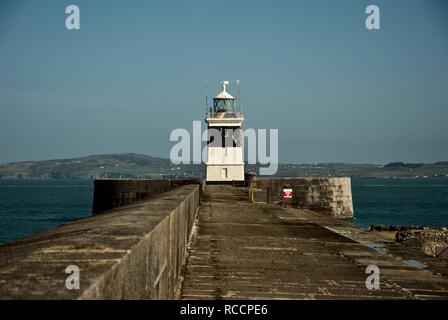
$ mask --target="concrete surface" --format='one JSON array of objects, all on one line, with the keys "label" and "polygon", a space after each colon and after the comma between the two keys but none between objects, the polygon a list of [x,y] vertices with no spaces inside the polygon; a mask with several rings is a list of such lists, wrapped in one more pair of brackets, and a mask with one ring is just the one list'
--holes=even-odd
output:
[{"label": "concrete surface", "polygon": [[[411,252],[407,248],[396,244],[373,233],[352,226],[340,219],[334,219],[325,214],[321,214],[306,210],[292,209],[283,209],[276,205],[248,203],[246,191],[228,186],[207,185],[203,194],[201,206],[198,215],[198,222],[189,253],[181,298],[186,299],[446,299],[448,295],[448,282],[444,276],[416,260],[409,260],[407,255],[419,260],[422,256],[417,252]],[[367,276],[365,270],[368,265],[377,265],[380,269],[380,290],[367,290],[365,283]]]}]

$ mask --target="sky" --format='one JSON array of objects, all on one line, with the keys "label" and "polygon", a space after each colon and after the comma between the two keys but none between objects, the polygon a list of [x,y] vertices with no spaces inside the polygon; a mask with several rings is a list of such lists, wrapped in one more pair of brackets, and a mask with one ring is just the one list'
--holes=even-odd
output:
[{"label": "sky", "polygon": [[[246,118],[244,128],[279,129],[279,162],[286,163],[339,162],[384,164],[392,161],[429,162],[448,160],[448,2],[444,0],[290,0],[257,1],[253,0],[162,1],[110,0],[0,0],[0,162],[68,158],[96,154],[133,152],[168,158],[173,143],[169,139],[171,131],[177,128],[192,130],[192,121],[204,119],[206,86],[211,97],[220,92],[220,80],[230,80],[229,92],[236,95],[234,81],[241,80],[241,101]],[[72,3],[80,7],[81,29],[69,31],[65,28],[66,7]],[[370,3],[380,7],[381,30],[367,30],[365,9]]]}]

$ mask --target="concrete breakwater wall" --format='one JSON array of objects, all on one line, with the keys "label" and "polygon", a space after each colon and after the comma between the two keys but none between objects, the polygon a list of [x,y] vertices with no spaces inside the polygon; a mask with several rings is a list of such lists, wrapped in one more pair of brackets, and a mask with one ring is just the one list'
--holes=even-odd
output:
[{"label": "concrete breakwater wall", "polygon": [[92,212],[95,215],[119,207],[133,204],[138,202],[138,201],[150,199],[162,193],[180,186],[192,184],[200,184],[199,180],[188,179],[180,180],[172,180],[128,179],[98,179],[94,181],[94,198]]},{"label": "concrete breakwater wall", "polygon": [[[65,225],[0,247],[0,299],[172,299],[183,266],[186,260],[188,240],[193,228],[195,216],[200,202],[200,186],[191,184],[168,191],[152,199],[129,206],[118,208],[107,213],[79,220]],[[79,269],[80,288],[69,290],[66,286],[66,281],[69,276],[66,272],[68,266],[74,266]]]},{"label": "concrete breakwater wall", "polygon": [[291,202],[297,204],[301,207],[320,212],[327,213],[336,218],[351,218],[354,216],[351,186],[351,178],[347,177],[326,177],[324,178],[284,178],[262,179],[257,179],[251,182],[251,187],[261,189],[262,193],[256,197],[266,202],[271,203],[282,201],[282,193],[284,186],[293,189],[293,198]]}]

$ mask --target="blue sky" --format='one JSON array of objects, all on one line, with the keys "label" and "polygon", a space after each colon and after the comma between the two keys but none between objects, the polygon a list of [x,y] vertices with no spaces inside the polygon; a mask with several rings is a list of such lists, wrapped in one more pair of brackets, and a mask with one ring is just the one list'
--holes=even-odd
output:
[{"label": "blue sky", "polygon": [[[169,133],[176,128],[192,129],[192,121],[203,119],[205,86],[209,86],[210,95],[218,93],[220,80],[241,80],[246,128],[279,128],[279,162],[324,162],[385,163],[392,161],[431,162],[448,159],[448,2],[432,0],[357,1],[353,0],[237,1],[122,1],[1,0],[0,5],[0,162],[74,157],[92,154],[134,152],[169,158]],[[381,8],[381,30],[368,31],[365,27],[365,7],[374,3]],[[79,5],[81,12],[81,30],[69,31],[65,28],[65,8],[70,4]]]}]

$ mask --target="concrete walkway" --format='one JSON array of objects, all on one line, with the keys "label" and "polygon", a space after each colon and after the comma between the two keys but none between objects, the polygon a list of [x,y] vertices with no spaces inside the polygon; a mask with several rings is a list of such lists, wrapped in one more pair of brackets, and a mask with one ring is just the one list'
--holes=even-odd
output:
[{"label": "concrete walkway", "polygon": [[[182,299],[383,299],[448,298],[448,282],[440,275],[423,269],[417,262],[414,266],[406,261],[383,250],[380,241],[367,233],[344,222],[311,212],[297,209],[283,209],[274,205],[249,203],[245,193],[230,186],[207,186],[198,215],[198,224],[191,246],[182,291]],[[365,283],[367,276],[365,267],[372,264],[379,266],[381,274],[380,290],[367,290]]]}]

